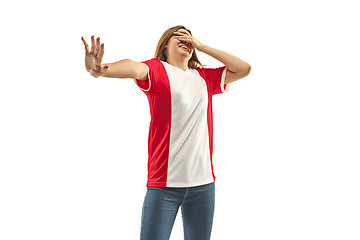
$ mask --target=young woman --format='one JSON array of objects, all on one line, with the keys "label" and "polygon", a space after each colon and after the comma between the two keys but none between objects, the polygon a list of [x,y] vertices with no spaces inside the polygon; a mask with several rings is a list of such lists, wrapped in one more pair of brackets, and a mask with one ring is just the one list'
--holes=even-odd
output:
[{"label": "young woman", "polygon": [[[140,63],[127,59],[112,63],[101,64],[104,52],[104,44],[100,44],[100,37],[95,41],[94,36],[91,37],[92,44],[90,52],[87,42],[82,38],[85,48],[85,63],[86,69],[93,77],[132,78],[141,91],[145,93],[149,102],[151,117],[148,142],[148,172],[147,191],[143,205],[141,227],[141,240],[168,240],[179,208],[181,207],[185,240],[210,240],[214,211],[215,193],[215,177],[212,163],[213,139],[212,95],[228,91],[229,84],[248,75],[251,68],[249,64],[238,58],[226,52],[207,46],[192,36],[191,31],[180,25],[170,28],[164,32],[158,43],[154,58]],[[196,50],[203,52],[217,59],[225,65],[218,68],[204,68],[197,57]]]}]

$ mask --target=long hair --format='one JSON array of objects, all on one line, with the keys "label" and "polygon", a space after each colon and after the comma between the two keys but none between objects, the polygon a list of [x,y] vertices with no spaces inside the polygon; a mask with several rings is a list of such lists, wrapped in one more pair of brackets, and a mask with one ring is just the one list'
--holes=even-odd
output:
[{"label": "long hair", "polygon": [[[173,32],[177,31],[179,29],[184,29],[188,31],[191,35],[191,31],[183,26],[181,25],[177,25],[179,26],[172,27],[166,30],[161,37],[158,43],[155,53],[154,57],[159,60],[166,62],[167,58],[166,54],[165,53],[165,47],[167,44],[169,40],[173,35]],[[198,68],[203,66],[198,59],[194,47],[194,50],[191,57],[188,62],[188,67],[194,69]]]}]

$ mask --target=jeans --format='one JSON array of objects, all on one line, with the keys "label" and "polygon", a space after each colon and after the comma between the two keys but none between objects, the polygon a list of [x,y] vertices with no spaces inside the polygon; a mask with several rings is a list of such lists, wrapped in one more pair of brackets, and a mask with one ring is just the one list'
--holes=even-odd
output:
[{"label": "jeans", "polygon": [[211,235],[214,211],[215,197],[215,182],[201,186],[180,188],[160,187],[148,187],[142,210],[141,231],[140,240],[169,240],[170,236],[177,213],[180,206],[181,208],[185,240],[209,240]]}]

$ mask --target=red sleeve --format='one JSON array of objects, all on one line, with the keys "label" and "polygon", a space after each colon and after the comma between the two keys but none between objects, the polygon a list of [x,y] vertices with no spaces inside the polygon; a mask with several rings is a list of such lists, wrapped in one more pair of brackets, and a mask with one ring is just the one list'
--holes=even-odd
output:
[{"label": "red sleeve", "polygon": [[148,72],[147,79],[145,80],[134,79],[135,84],[147,95],[153,92],[153,89],[156,88],[156,74],[158,70],[159,66],[159,64],[161,64],[158,59],[154,58],[151,59],[146,61],[142,61],[142,63],[145,63],[148,69]]},{"label": "red sleeve", "polygon": [[211,95],[223,93],[228,91],[229,87],[229,84],[224,84],[226,72],[227,69],[226,66],[222,66],[224,67],[214,68],[197,68],[199,74],[203,77],[206,82],[208,86],[208,88],[211,92]]}]

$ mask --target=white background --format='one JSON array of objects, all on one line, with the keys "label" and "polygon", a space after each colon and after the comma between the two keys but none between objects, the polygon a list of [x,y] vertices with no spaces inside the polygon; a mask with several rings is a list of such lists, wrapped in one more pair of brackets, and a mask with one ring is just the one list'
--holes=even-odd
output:
[{"label": "white background", "polygon": [[[147,142],[150,113],[146,95],[139,90],[132,79],[93,78],[85,71],[83,36],[90,43],[91,35],[99,36],[105,45],[104,63],[114,62],[125,58],[140,61],[152,59],[158,41],[165,30],[176,25],[186,25],[198,40],[210,46],[232,53],[250,64],[252,68],[250,75],[230,84],[229,92],[213,96],[214,128],[214,168],[216,176],[216,205],[212,239],[258,240],[271,239],[281,240],[360,239],[360,163],[359,68],[360,58],[359,16],[355,1],[274,0],[228,1],[34,1],[2,2],[0,109],[0,240],[92,240],[139,239],[142,202],[146,193],[147,159]],[[170,239],[175,240],[183,238],[181,215],[179,213]],[[204,54],[197,53],[201,62],[212,67],[223,66],[220,62]]]}]

